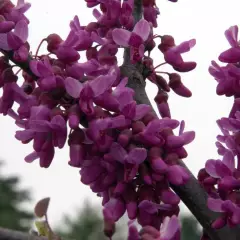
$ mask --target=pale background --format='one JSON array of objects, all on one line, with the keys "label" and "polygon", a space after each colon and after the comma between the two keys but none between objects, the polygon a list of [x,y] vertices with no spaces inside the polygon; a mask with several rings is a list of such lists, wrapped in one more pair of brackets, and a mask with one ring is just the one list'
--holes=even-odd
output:
[{"label": "pale background", "polygon": [[[196,70],[190,73],[182,74],[184,83],[192,90],[194,96],[190,99],[184,99],[171,93],[170,100],[172,112],[172,117],[181,120],[185,119],[187,130],[196,130],[196,140],[187,147],[190,156],[184,160],[196,176],[199,169],[203,167],[206,160],[210,158],[216,158],[215,137],[219,132],[215,122],[220,117],[227,116],[233,100],[215,95],[216,82],[208,73],[208,67],[212,59],[217,59],[219,53],[227,48],[228,44],[224,36],[224,32],[227,28],[240,22],[239,11],[240,4],[238,0],[198,0],[181,0],[177,3],[172,3],[165,0],[157,0],[161,14],[158,20],[159,26],[154,32],[161,35],[170,34],[175,37],[176,43],[193,38],[197,38],[197,44],[191,52],[184,57],[185,59],[194,60],[198,63]],[[91,193],[90,189],[81,183],[78,170],[68,166],[68,147],[57,152],[53,162],[49,169],[41,169],[37,161],[31,164],[24,163],[24,157],[33,150],[30,144],[24,145],[15,139],[14,135],[17,128],[9,117],[0,116],[0,147],[0,158],[7,163],[3,171],[5,175],[20,174],[22,181],[22,187],[32,188],[34,198],[32,204],[27,207],[33,208],[34,201],[47,196],[51,196],[51,205],[49,213],[49,218],[53,225],[58,224],[63,212],[73,214],[76,207],[82,206],[86,198],[95,204],[99,204],[101,200]],[[31,0],[32,6],[27,15],[31,21],[29,41],[34,53],[39,42],[50,33],[58,33],[64,38],[69,31],[69,22],[77,13],[82,25],[94,20],[91,14],[92,9],[86,9],[84,0],[69,0],[65,1],[53,0]],[[151,97],[155,97],[156,89],[149,85],[147,91]],[[161,55],[157,51],[154,56],[156,65],[161,63]]]}]

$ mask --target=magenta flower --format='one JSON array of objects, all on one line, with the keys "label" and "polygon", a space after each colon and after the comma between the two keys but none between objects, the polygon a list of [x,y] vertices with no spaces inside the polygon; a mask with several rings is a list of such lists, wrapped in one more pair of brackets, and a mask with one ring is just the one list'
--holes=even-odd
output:
[{"label": "magenta flower", "polygon": [[165,141],[163,137],[160,132],[165,128],[169,128],[174,129],[179,126],[179,122],[176,120],[171,119],[167,118],[163,118],[165,119],[157,119],[150,122],[142,132],[138,134],[138,136],[139,140],[149,144],[152,145],[162,145],[166,142]]},{"label": "magenta flower", "polygon": [[19,87],[16,83],[17,82],[7,82],[9,83],[5,83],[3,87],[3,94],[1,98],[0,99],[0,113],[4,114],[2,115],[7,115],[9,110],[11,109],[15,101],[16,102],[20,104],[20,105],[24,103],[27,99],[27,95],[25,93],[22,88]]},{"label": "magenta flower", "polygon": [[191,48],[195,46],[197,40],[193,39],[192,40],[186,41],[177,46],[174,46],[168,49],[164,54],[165,61],[169,64],[177,71],[181,72],[185,72],[193,70],[196,66],[196,62],[184,62],[181,55],[183,53],[190,51]]},{"label": "magenta flower", "polygon": [[104,26],[109,27],[113,27],[116,23],[119,18],[121,10],[121,1],[116,0],[106,1],[102,1],[102,0],[98,2],[102,2],[104,3],[105,11],[102,13],[101,13],[96,9],[93,10],[93,14],[96,19],[97,19],[98,23]]},{"label": "magenta flower", "polygon": [[34,140],[33,146],[35,151],[27,156],[26,155],[25,162],[31,162],[40,157],[40,166],[48,168],[51,163],[54,156],[54,147],[63,148],[65,144],[67,136],[67,131],[66,122],[62,116],[58,115],[54,116],[50,121],[50,108],[44,106],[31,107],[31,115],[29,120],[26,125],[26,129],[22,131],[17,131],[15,137],[19,140],[23,142],[28,142]]},{"label": "magenta flower", "polygon": [[[136,101],[134,101],[128,102],[125,106],[124,103],[127,98],[124,98],[126,99],[122,101],[120,98],[120,110],[125,117],[129,119],[137,121],[138,120],[143,118],[147,113],[151,111],[151,107],[149,105],[145,104],[137,104]],[[130,99],[132,95],[130,92]],[[123,94],[122,98],[124,96]]]},{"label": "magenta flower", "polygon": [[109,217],[114,221],[116,222],[117,221],[122,217],[126,210],[126,207],[124,203],[121,199],[115,198],[111,198],[104,206],[105,211],[108,212]]},{"label": "magenta flower", "polygon": [[114,29],[112,33],[112,36],[115,43],[121,46],[126,47],[130,47],[131,61],[134,63],[140,61],[144,55],[144,51],[145,47],[144,48],[144,43],[148,38],[151,29],[149,24],[146,20],[142,19],[136,24],[132,32],[129,31],[124,29]]},{"label": "magenta flower", "polygon": [[184,121],[182,121],[180,127],[179,132],[179,136],[173,135],[168,136],[166,140],[166,146],[170,148],[179,148],[190,143],[194,140],[195,136],[195,132],[194,131],[190,131],[184,132],[184,125],[185,125]]},{"label": "magenta flower", "polygon": [[18,4],[9,11],[6,11],[4,14],[4,16],[7,20],[12,21],[16,23],[20,21],[21,20],[25,20],[28,24],[29,22],[29,21],[24,14],[31,6],[31,4],[29,3],[25,3],[25,0],[18,0],[17,3]]},{"label": "magenta flower", "polygon": [[147,6],[149,7],[144,7],[144,11],[143,12],[145,21],[146,19],[147,21],[152,23],[153,27],[157,27],[158,26],[157,22],[157,18],[160,13],[159,9],[157,7],[151,6]]},{"label": "magenta flower", "polygon": [[121,9],[121,14],[119,20],[122,26],[126,27],[127,29],[131,29],[133,27],[134,21],[132,14],[133,6],[134,1],[133,0],[129,0],[127,1],[123,1]]},{"label": "magenta flower", "polygon": [[231,96],[240,93],[240,88],[238,85],[239,69],[235,66],[231,64],[229,64],[226,66],[220,66],[214,61],[212,61],[211,64],[212,64],[209,68],[209,72],[215,79],[218,83],[216,91],[218,95],[222,95],[224,94],[227,96]]},{"label": "magenta flower", "polygon": [[114,160],[115,160],[123,164],[124,164],[124,180],[128,182],[134,178],[135,177],[138,170],[140,164],[145,160],[147,156],[147,152],[146,149],[137,147],[130,150],[129,153],[119,144],[117,143],[113,143],[110,149],[110,153]]},{"label": "magenta flower", "polygon": [[[13,32],[3,33],[0,34],[0,48],[4,50],[17,50],[22,46],[23,46],[26,41],[27,41],[28,35],[28,25],[26,21],[24,20],[20,20],[20,21],[16,23],[15,27]],[[24,60],[26,60],[25,58]]]},{"label": "magenta flower", "polygon": [[57,49],[55,52],[55,53],[59,60],[60,60],[68,64],[76,61],[80,59],[80,56],[77,50],[76,51],[76,47],[79,41],[79,37],[77,35],[75,31],[71,30],[68,36],[67,35],[67,39],[59,44]]},{"label": "magenta flower", "polygon": [[230,226],[235,226],[239,224],[240,224],[240,208],[230,200],[226,200],[224,201],[220,199],[216,199],[210,198],[208,200],[208,207],[213,211],[223,213],[222,217],[218,218],[214,223],[213,221],[213,226],[216,228],[220,228],[224,226],[227,222]]},{"label": "magenta flower", "polygon": [[111,117],[106,117],[108,118],[94,120],[89,123],[89,126],[86,132],[87,136],[96,144],[103,147],[105,145],[106,148],[109,148],[113,140],[107,133],[112,130],[110,129],[120,128],[127,125],[127,122],[124,116],[122,115],[118,115],[120,116],[109,118]]},{"label": "magenta flower", "polygon": [[87,7],[92,8],[90,7],[98,6],[96,5],[100,4],[101,0],[85,0],[86,4],[87,2]]},{"label": "magenta flower", "polygon": [[79,98],[79,102],[81,110],[84,112],[89,115],[93,114],[94,110],[93,108],[93,104],[94,98],[99,96],[105,92],[110,89],[116,80],[117,76],[117,71],[115,67],[112,67],[109,71],[107,75],[101,75],[96,78],[95,79],[90,81],[83,84],[77,80],[73,78],[69,77],[65,79],[65,85],[67,93],[74,98]]},{"label": "magenta flower", "polygon": [[75,16],[73,20],[70,22],[70,26],[71,30],[75,33],[78,38],[78,40],[76,44],[75,49],[78,51],[82,51],[87,49],[91,47],[93,42],[91,38],[91,37],[90,33],[84,30],[83,27],[81,27],[78,16]]},{"label": "magenta flower", "polygon": [[165,217],[163,222],[159,231],[155,228],[151,226],[145,226],[141,229],[139,233],[138,232],[136,227],[131,222],[129,225],[129,231],[128,240],[155,240],[180,240],[180,224],[178,219],[175,215],[170,218],[171,217]]},{"label": "magenta flower", "polygon": [[50,90],[54,89],[57,85],[57,83],[60,79],[62,77],[58,76],[55,76],[53,69],[48,57],[44,57],[42,61],[32,60],[30,63],[30,67],[34,74],[39,77],[38,82],[38,84],[42,90]]},{"label": "magenta flower", "polygon": [[240,49],[238,41],[238,26],[235,25],[235,26],[230,27],[229,29],[225,31],[225,35],[228,41],[231,46],[231,48],[227,50],[220,54],[219,59],[220,61],[228,63],[236,63],[240,61]]},{"label": "magenta flower", "polygon": [[123,164],[128,163],[132,164],[136,164],[138,165],[142,163],[146,158],[147,157],[147,153],[146,149],[142,148],[137,148],[139,147],[134,148],[127,153],[127,152],[121,145],[117,143],[113,143],[110,150],[110,153],[115,160],[118,161]]},{"label": "magenta flower", "polygon": [[1,35],[2,33],[6,33],[10,32],[15,26],[15,23],[11,21],[9,21],[1,20],[0,25],[0,31]]}]

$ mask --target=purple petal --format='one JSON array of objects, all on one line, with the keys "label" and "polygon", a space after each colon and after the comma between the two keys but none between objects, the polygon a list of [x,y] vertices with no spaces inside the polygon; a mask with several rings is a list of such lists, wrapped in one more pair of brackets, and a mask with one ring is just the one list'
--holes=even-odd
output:
[{"label": "purple petal", "polygon": [[150,26],[149,22],[143,19],[138,22],[137,23],[134,28],[133,31],[135,33],[141,37],[143,41],[146,41],[150,33]]},{"label": "purple petal", "polygon": [[127,158],[127,162],[134,164],[140,164],[146,159],[147,155],[147,150],[144,148],[136,148],[132,149],[129,153]]},{"label": "purple petal", "polygon": [[224,201],[220,199],[218,199],[208,198],[207,204],[209,209],[213,210],[211,211],[219,212],[223,212],[222,207],[222,205]]},{"label": "purple petal", "polygon": [[92,89],[94,93],[94,97],[96,97],[102,94],[111,88],[115,81],[117,76],[117,74],[115,70],[115,68],[114,68],[109,71],[108,75],[101,75],[95,79],[89,82],[89,84]]},{"label": "purple petal", "polygon": [[186,132],[181,135],[182,136],[177,136],[171,135],[167,137],[167,146],[169,146],[171,148],[178,148],[183,146],[191,142],[192,142],[195,137],[195,132],[191,131],[192,132]]},{"label": "purple petal", "polygon": [[67,66],[66,70],[68,74],[72,77],[77,79],[81,79],[84,75],[84,68],[78,63],[76,64],[74,64],[70,66]]},{"label": "purple petal", "polygon": [[125,126],[127,122],[125,117],[123,115],[119,115],[119,116],[111,118],[111,125],[110,123],[109,128],[117,128]]},{"label": "purple petal", "polygon": [[50,126],[55,131],[54,134],[54,139],[52,140],[56,141],[55,144],[55,146],[59,147],[61,150],[65,144],[67,136],[67,131],[66,122],[62,116],[61,115],[57,115],[52,118]]},{"label": "purple petal", "polygon": [[181,185],[187,182],[189,178],[189,175],[186,169],[178,165],[173,165],[168,168],[168,173],[167,175],[169,182],[175,185]]},{"label": "purple petal", "polygon": [[16,50],[22,46],[24,44],[20,38],[12,32],[9,32],[7,35],[7,41],[9,46],[12,50]]},{"label": "purple petal", "polygon": [[235,63],[239,62],[240,58],[240,48],[238,47],[233,47],[235,48],[231,48],[221,53],[219,57],[219,61],[229,63]]},{"label": "purple petal", "polygon": [[44,58],[44,61],[43,62],[39,61],[37,67],[38,71],[41,75],[41,76],[45,77],[49,76],[53,76],[52,68],[51,66],[48,58]]},{"label": "purple petal", "polygon": [[229,43],[232,47],[237,47],[239,45],[238,42],[238,27],[236,24],[235,26],[231,26],[228,30],[225,31],[225,35]]},{"label": "purple petal", "polygon": [[127,153],[125,149],[119,144],[117,143],[113,143],[110,150],[110,153],[115,160],[120,162],[123,163],[124,163],[125,158],[127,157]]},{"label": "purple petal", "polygon": [[180,201],[180,198],[173,192],[170,189],[162,191],[161,196],[162,197],[160,197],[163,202],[167,204],[176,205],[178,205]]},{"label": "purple petal", "polygon": [[115,222],[119,220],[123,215],[125,213],[126,209],[124,202],[119,199],[113,198],[111,198],[104,206],[104,207],[111,215],[112,220],[116,221]]},{"label": "purple petal", "polygon": [[161,227],[160,232],[161,239],[166,240],[173,240],[173,239],[180,230],[180,224],[178,219],[175,215],[170,218],[166,216]]},{"label": "purple petal", "polygon": [[119,45],[124,47],[128,47],[129,45],[128,43],[131,36],[131,32],[127,31],[129,30],[119,29],[114,29],[112,32],[112,36],[115,43]]},{"label": "purple petal", "polygon": [[17,137],[15,138],[21,141],[27,141],[33,138],[35,133],[33,130],[24,130],[22,131],[16,131],[15,137]]},{"label": "purple petal", "polygon": [[171,48],[172,51],[180,53],[184,53],[190,51],[191,48],[195,46],[196,42],[196,40],[194,39],[190,39],[192,40],[182,42],[182,43],[175,47]]},{"label": "purple petal", "polygon": [[165,173],[167,171],[168,167],[168,165],[160,158],[154,158],[151,162],[151,166],[154,171],[158,173]]},{"label": "purple petal", "polygon": [[80,21],[79,20],[78,16],[74,16],[74,19],[70,22],[70,26],[71,30],[73,30],[77,31],[81,29]]},{"label": "purple petal", "polygon": [[233,172],[235,168],[235,162],[234,157],[232,153],[233,152],[227,151],[226,151],[223,158],[223,163]]},{"label": "purple petal", "polygon": [[84,150],[82,146],[77,144],[70,145],[70,161],[68,163],[70,166],[75,167],[81,167],[82,164],[84,160]]},{"label": "purple petal", "polygon": [[39,154],[36,152],[32,152],[32,153],[26,156],[24,160],[29,163],[30,163],[39,158]]},{"label": "purple petal", "polygon": [[219,176],[216,171],[216,161],[211,159],[212,160],[208,160],[205,165],[206,172],[211,176],[215,178],[219,178]]},{"label": "purple petal", "polygon": [[65,86],[67,93],[71,96],[75,98],[79,98],[81,92],[83,88],[83,84],[81,83],[77,80],[73,78],[69,77],[68,76],[65,80]]},{"label": "purple petal", "polygon": [[21,20],[19,21],[18,21],[15,27],[14,32],[22,41],[24,44],[27,40],[28,36],[28,25],[26,21],[25,20]]},{"label": "purple petal", "polygon": [[36,132],[47,132],[51,131],[50,123],[48,121],[44,120],[32,120],[30,121],[29,122],[29,126],[31,129],[32,130]]},{"label": "purple petal", "polygon": [[150,113],[151,107],[149,105],[145,104],[140,104],[136,106],[136,112],[135,116],[133,120],[136,121],[143,118],[149,111]]},{"label": "purple petal", "polygon": [[43,76],[39,73],[38,69],[38,65],[42,62],[40,62],[36,60],[31,60],[30,63],[30,67],[31,71],[37,76],[40,77]]},{"label": "purple petal", "polygon": [[232,174],[231,170],[221,161],[220,160],[216,160],[215,166],[216,172],[220,178],[222,178],[226,176],[231,176]]},{"label": "purple petal", "polygon": [[7,36],[7,34],[1,33],[0,36],[0,49],[6,50],[10,50],[11,49],[8,43]]},{"label": "purple petal", "polygon": [[84,184],[89,184],[95,181],[100,175],[103,171],[103,169],[98,165],[93,165],[89,167],[84,167],[80,170],[81,180]]},{"label": "purple petal", "polygon": [[10,21],[3,21],[1,22],[0,23],[0,33],[7,33],[9,32],[14,28],[15,24],[14,22]]},{"label": "purple petal", "polygon": [[38,83],[41,89],[45,91],[49,91],[54,89],[56,86],[56,77],[54,76],[48,76],[46,77],[45,77],[39,80]]},{"label": "purple petal", "polygon": [[179,131],[179,135],[182,135],[184,131],[185,125],[185,121],[181,121],[180,124]]},{"label": "purple petal", "polygon": [[157,212],[158,210],[158,209],[155,203],[152,202],[147,200],[143,200],[143,202],[142,200],[138,206],[138,208],[139,208],[147,212],[148,213],[153,214]]},{"label": "purple petal", "polygon": [[70,31],[66,39],[63,43],[62,45],[66,47],[74,47],[77,43],[79,39],[77,35],[74,31]]}]

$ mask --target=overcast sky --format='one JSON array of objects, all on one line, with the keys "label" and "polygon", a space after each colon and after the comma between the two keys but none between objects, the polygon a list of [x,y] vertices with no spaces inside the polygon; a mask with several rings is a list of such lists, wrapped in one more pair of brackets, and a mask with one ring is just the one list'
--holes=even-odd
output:
[{"label": "overcast sky", "polygon": [[[215,138],[219,131],[215,122],[218,118],[227,116],[233,100],[215,95],[216,82],[208,73],[208,67],[212,59],[216,59],[221,51],[229,47],[223,33],[227,28],[240,22],[239,13],[240,2],[236,0],[181,0],[177,3],[172,3],[165,0],[157,0],[161,14],[158,20],[159,26],[154,33],[173,35],[177,43],[196,37],[197,43],[190,53],[183,58],[196,61],[198,65],[196,69],[189,73],[182,74],[183,81],[193,92],[193,98],[185,99],[170,93],[172,117],[179,120],[185,120],[187,130],[196,130],[196,140],[187,147],[189,155],[185,162],[195,175],[204,164],[207,159],[217,157],[215,145]],[[4,170],[5,175],[19,174],[22,179],[22,187],[32,188],[33,196],[35,201],[43,197],[51,196],[51,205],[49,213],[49,218],[53,225],[58,223],[62,213],[73,213],[76,207],[81,207],[86,197],[95,204],[99,203],[99,198],[92,194],[89,188],[81,184],[78,170],[68,166],[68,147],[57,152],[53,162],[49,169],[41,169],[37,161],[31,164],[24,163],[24,157],[32,151],[32,146],[22,144],[13,137],[17,128],[9,117],[0,116],[0,127],[1,139],[0,158],[6,162]],[[79,16],[82,25],[94,20],[91,13],[93,9],[86,9],[84,0],[69,0],[65,1],[53,0],[31,0],[32,6],[27,15],[31,21],[29,42],[34,53],[39,42],[50,33],[57,33],[64,38],[69,33],[69,23],[75,14]],[[150,97],[155,97],[156,89],[148,84],[147,90]],[[156,66],[161,62],[161,56],[157,50],[154,56]]]}]

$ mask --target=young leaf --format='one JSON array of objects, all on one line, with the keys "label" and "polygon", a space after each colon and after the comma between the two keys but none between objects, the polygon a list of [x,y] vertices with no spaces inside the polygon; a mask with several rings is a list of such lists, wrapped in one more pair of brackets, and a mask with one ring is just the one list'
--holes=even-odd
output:
[{"label": "young leaf", "polygon": [[48,228],[48,224],[47,226],[46,221],[35,221],[35,225],[38,231],[38,233],[40,236],[44,236],[47,237],[48,235],[49,230]]},{"label": "young leaf", "polygon": [[49,197],[47,198],[41,199],[40,202],[39,200],[35,206],[34,211],[36,216],[40,218],[44,216],[45,215],[46,215],[48,208],[50,199]]}]

